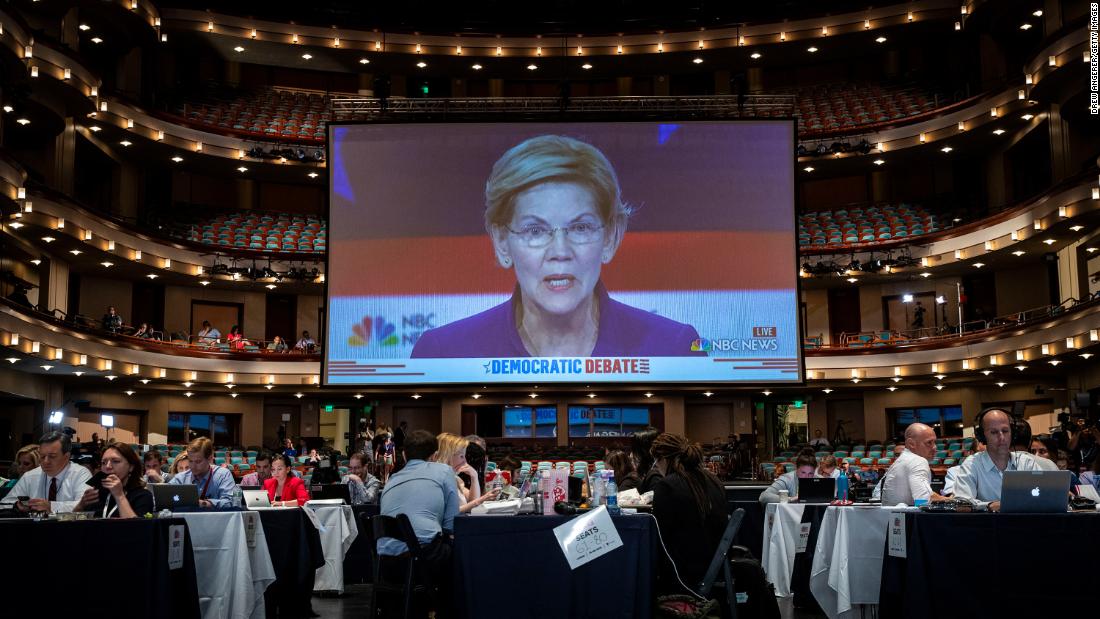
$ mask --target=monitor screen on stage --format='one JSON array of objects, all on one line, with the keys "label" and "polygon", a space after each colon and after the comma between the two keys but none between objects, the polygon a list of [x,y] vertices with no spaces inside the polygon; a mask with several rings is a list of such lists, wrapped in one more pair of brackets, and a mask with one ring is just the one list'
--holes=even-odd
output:
[{"label": "monitor screen on stage", "polygon": [[324,382],[329,385],[364,385],[494,383],[769,383],[802,381],[794,205],[794,125],[790,120],[742,122],[488,123],[357,124],[329,126],[330,201]]}]

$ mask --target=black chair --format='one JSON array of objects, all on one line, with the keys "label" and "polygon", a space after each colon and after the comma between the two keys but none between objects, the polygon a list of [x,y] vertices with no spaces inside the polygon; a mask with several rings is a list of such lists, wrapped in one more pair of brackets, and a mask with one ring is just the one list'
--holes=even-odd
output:
[{"label": "black chair", "polygon": [[745,515],[743,507],[735,510],[729,519],[727,526],[703,579],[696,589],[696,593],[704,598],[708,598],[716,582],[720,569],[723,574],[726,601],[730,619],[737,619],[737,603],[728,555],[730,548]]},{"label": "black chair", "polygon": [[[420,566],[422,551],[419,541],[407,516],[403,514],[393,517],[380,515],[370,516],[363,514],[361,518],[360,530],[365,532],[372,556],[373,574],[374,578],[367,617],[374,619],[378,616],[378,594],[393,594],[402,598],[402,618],[407,619],[411,617],[413,598],[415,594],[421,601],[429,590],[422,577],[417,579],[417,573],[424,573]],[[377,551],[377,540],[383,538],[393,538],[405,543],[409,552],[399,556],[382,556]],[[386,574],[393,574],[403,570],[403,576],[400,582],[391,582],[386,578]]]}]

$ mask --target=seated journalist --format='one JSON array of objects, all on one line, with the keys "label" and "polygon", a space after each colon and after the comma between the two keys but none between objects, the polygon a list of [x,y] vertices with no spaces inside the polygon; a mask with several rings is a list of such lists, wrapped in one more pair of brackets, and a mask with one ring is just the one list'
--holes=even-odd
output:
[{"label": "seated journalist", "polygon": [[93,478],[101,480],[99,488],[91,487],[86,490],[75,511],[92,511],[97,518],[138,518],[154,512],[154,500],[142,477],[142,462],[128,444],[115,443],[102,450],[100,462],[100,472]]},{"label": "seated journalist", "polygon": [[[0,503],[9,506],[14,503],[18,510],[26,512],[31,511],[46,514],[72,512],[88,487],[85,483],[92,477],[87,468],[71,462],[72,444],[69,434],[53,431],[40,437],[38,452],[39,466],[24,473]],[[27,501],[19,500],[19,497],[30,497]]]},{"label": "seated journalist", "polygon": [[956,497],[974,500],[982,504],[988,504],[990,511],[999,511],[1003,476],[1003,471],[1032,471],[1046,469],[1036,457],[1026,452],[1012,450],[1014,430],[1011,415],[1002,409],[991,408],[980,412],[975,422],[975,438],[986,445],[986,450],[975,454],[965,460],[956,477],[954,491]]},{"label": "seated journalist", "polygon": [[906,427],[903,450],[890,467],[882,479],[880,493],[883,506],[902,504],[913,506],[917,500],[943,500],[943,497],[933,492],[931,486],[931,471],[929,462],[936,454],[936,434],[932,428],[922,423],[914,423]]},{"label": "seated journalist", "polygon": [[174,484],[192,484],[198,486],[199,502],[200,507],[213,508],[231,507],[236,485],[232,473],[226,468],[212,466],[213,458],[213,442],[208,438],[203,437],[195,439],[188,444],[186,451],[189,468],[173,477],[169,483]]}]

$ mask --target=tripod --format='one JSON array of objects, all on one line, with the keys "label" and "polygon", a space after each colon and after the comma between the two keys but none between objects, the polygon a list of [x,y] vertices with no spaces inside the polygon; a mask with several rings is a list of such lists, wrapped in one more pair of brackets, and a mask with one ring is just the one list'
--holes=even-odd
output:
[{"label": "tripod", "polygon": [[846,432],[843,426],[848,422],[842,419],[838,419],[834,432],[831,439],[831,444],[835,449],[837,445],[847,444],[850,442]]}]

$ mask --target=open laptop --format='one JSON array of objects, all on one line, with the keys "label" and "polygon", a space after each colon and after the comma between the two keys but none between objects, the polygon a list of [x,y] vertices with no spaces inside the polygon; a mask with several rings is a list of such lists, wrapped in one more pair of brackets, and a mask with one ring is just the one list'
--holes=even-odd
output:
[{"label": "open laptop", "polygon": [[311,500],[342,499],[345,504],[351,504],[350,490],[347,484],[341,483],[333,484],[312,484],[310,487]]},{"label": "open laptop", "polygon": [[198,507],[198,487],[192,484],[166,484],[149,484],[154,500],[155,509],[159,511],[165,509],[174,510],[178,508],[193,507]]},{"label": "open laptop", "polygon": [[258,490],[250,489],[242,491],[244,502],[244,508],[251,509],[262,507],[272,507],[267,490]]},{"label": "open laptop", "polygon": [[835,499],[836,487],[836,480],[832,478],[798,478],[798,502],[805,503],[829,503]]},{"label": "open laptop", "polygon": [[1060,471],[1005,471],[1003,475],[1001,495],[1001,513],[1065,513],[1068,509],[1068,504],[1071,481],[1071,472],[1058,470]]}]

